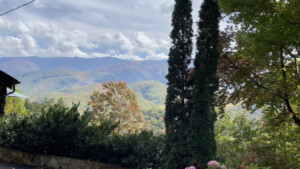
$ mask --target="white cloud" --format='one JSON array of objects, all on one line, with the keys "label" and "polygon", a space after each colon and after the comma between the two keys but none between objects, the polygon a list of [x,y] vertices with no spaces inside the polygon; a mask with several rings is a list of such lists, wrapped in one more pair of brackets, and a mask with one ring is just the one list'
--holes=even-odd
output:
[{"label": "white cloud", "polygon": [[149,38],[144,32],[137,32],[135,40],[136,40],[136,43],[138,47],[138,50],[141,52],[152,53],[157,51],[155,50],[159,48],[159,46],[154,40]]},{"label": "white cloud", "polygon": [[0,36],[0,47],[1,45],[0,55],[8,57],[12,57],[19,56],[27,55],[27,52],[26,52],[22,43],[22,39],[15,37],[8,36],[4,37]]},{"label": "white cloud", "polygon": [[115,38],[120,45],[120,48],[125,51],[131,54],[132,54],[135,48],[128,37],[124,36],[124,34],[123,33],[119,33],[115,35]]},{"label": "white cloud", "polygon": [[17,23],[13,25],[9,24],[12,28],[13,29],[17,32],[15,33],[29,33],[30,31],[30,30],[24,23],[19,21],[20,22],[15,22]]},{"label": "white cloud", "polygon": [[[2,43],[6,42],[7,46],[0,48],[0,56],[33,56],[56,57],[60,56],[73,57],[77,56],[82,57],[105,57],[109,56],[124,59],[134,59],[138,60],[147,59],[166,59],[171,45],[169,36],[171,29],[171,15],[174,5],[174,0],[129,0],[125,1],[115,0],[106,1],[92,0],[75,0],[69,1],[53,0],[49,1],[43,0],[36,0],[33,4],[29,5],[0,18],[0,33]],[[17,0],[0,0],[0,13],[15,7],[23,3]],[[197,18],[202,0],[198,1],[193,1],[194,5],[193,16]]]},{"label": "white cloud", "polygon": [[88,53],[82,51],[81,48],[88,50],[97,48],[97,45],[89,41],[87,34],[82,31],[78,30],[74,30],[68,31],[63,29],[52,23],[34,22],[24,23],[20,21],[14,22],[6,21],[2,21],[9,25],[5,28],[11,31],[14,36],[7,37],[5,38],[1,38],[3,42],[8,41],[5,48],[0,48],[0,52],[1,56],[30,56],[35,55],[39,56],[56,57],[60,56],[73,57],[77,56],[80,57],[88,57]]},{"label": "white cloud", "polygon": [[143,59],[136,55],[125,54],[119,54],[121,55],[116,55],[112,56],[114,57],[125,60],[139,60],[137,61],[142,60],[143,60]]},{"label": "white cloud", "polygon": [[24,47],[28,53],[36,53],[36,50],[38,50],[38,46],[34,38],[29,35],[23,35],[22,37],[21,35],[22,43],[24,46]]},{"label": "white cloud", "polygon": [[149,60],[147,59],[152,60],[157,60],[168,59],[168,55],[167,55],[164,53],[158,53],[160,54],[155,54],[146,56],[146,58],[144,59]]},{"label": "white cloud", "polygon": [[14,22],[12,21],[2,20],[7,27],[2,27],[2,30],[9,30],[14,35],[2,39],[3,43],[9,40],[8,44],[6,48],[0,48],[0,52],[1,56],[29,56],[54,57],[82,57],[86,58],[91,57],[116,57],[122,59],[139,60],[146,59],[150,59],[154,60],[159,59],[165,59],[168,57],[162,52],[168,52],[169,44],[165,39],[156,40],[148,36],[145,32],[139,31],[134,34],[134,36],[130,37],[121,32],[113,34],[109,33],[105,33],[99,36],[100,38],[95,41],[90,41],[88,34],[80,30],[66,30],[53,23],[37,22],[30,22],[26,23],[19,21]]},{"label": "white cloud", "polygon": [[5,23],[5,22],[1,17],[0,19],[0,25],[4,25]]},{"label": "white cloud", "polygon": [[111,56],[109,54],[101,53],[91,53],[90,56],[91,57],[96,58],[107,57]]},{"label": "white cloud", "polygon": [[172,12],[174,7],[174,1],[166,0],[162,1],[160,2],[162,3],[157,4],[156,7],[157,8],[163,13],[169,15],[171,15]]},{"label": "white cloud", "polygon": [[35,0],[35,1],[32,5],[36,7],[37,8],[44,8],[45,7],[45,3],[44,5],[43,1],[39,0]]}]

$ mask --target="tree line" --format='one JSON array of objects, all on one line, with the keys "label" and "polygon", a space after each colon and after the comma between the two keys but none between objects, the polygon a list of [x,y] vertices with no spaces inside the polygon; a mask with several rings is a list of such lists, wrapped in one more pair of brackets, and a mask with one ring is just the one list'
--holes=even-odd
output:
[{"label": "tree line", "polygon": [[217,116],[214,108],[215,102],[215,92],[218,88],[218,77],[217,73],[219,53],[217,49],[219,36],[219,23],[220,13],[217,1],[211,0],[204,0],[199,13],[200,20],[198,23],[198,33],[196,45],[197,50],[194,62],[194,68],[192,73],[189,67],[191,63],[193,48],[193,44],[192,40],[193,36],[192,2],[189,0],[175,0],[175,4],[172,21],[173,29],[170,36],[173,44],[170,50],[168,64],[169,62],[169,69],[167,77],[168,81],[166,104],[165,122],[166,130],[166,149],[168,153],[166,167],[171,169],[178,168],[184,168],[192,164],[198,168],[206,168],[208,161],[214,159],[216,152],[216,143],[214,133],[214,126]]},{"label": "tree line", "polygon": [[[224,107],[230,103],[236,104],[240,103],[247,109],[253,112],[258,109],[262,110],[267,125],[280,127],[286,128],[290,122],[300,127],[300,73],[299,69],[300,53],[300,31],[299,26],[300,22],[299,11],[300,1],[265,1],[255,0],[251,1],[235,0],[204,0],[199,13],[199,17],[195,59],[193,69],[189,68],[192,59],[193,47],[193,36],[192,0],[175,0],[172,22],[173,29],[170,36],[172,40],[169,56],[168,88],[167,92],[165,122],[166,128],[166,149],[168,153],[166,168],[183,168],[190,165],[194,165],[198,168],[205,168],[208,161],[216,158],[216,143],[214,139],[214,123],[218,117],[214,107],[219,107],[220,117],[224,116]],[[221,11],[228,22],[228,27],[219,33],[218,26]],[[296,131],[295,138],[300,137]]]}]

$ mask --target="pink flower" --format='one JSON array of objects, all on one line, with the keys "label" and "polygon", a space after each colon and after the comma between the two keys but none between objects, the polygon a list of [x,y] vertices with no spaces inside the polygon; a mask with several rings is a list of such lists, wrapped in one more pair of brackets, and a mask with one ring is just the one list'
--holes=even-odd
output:
[{"label": "pink flower", "polygon": [[213,169],[217,169],[219,167],[219,163],[216,161],[212,160],[208,162],[207,165]]},{"label": "pink flower", "polygon": [[197,169],[193,166],[189,166],[191,167],[187,167],[184,169]]},{"label": "pink flower", "polygon": [[223,166],[222,164],[221,169],[227,169],[227,168],[224,164]]}]

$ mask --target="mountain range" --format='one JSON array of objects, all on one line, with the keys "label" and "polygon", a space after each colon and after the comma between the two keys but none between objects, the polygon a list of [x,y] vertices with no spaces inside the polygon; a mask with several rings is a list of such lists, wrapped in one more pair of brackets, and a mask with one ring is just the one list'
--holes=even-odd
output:
[{"label": "mountain range", "polygon": [[29,57],[18,57],[14,58],[4,57],[0,57],[0,69],[17,78],[21,83],[21,87],[24,94],[31,95],[38,95],[42,93],[54,92],[54,91],[70,89],[76,87],[81,87],[101,83],[112,80],[115,81],[123,81],[129,83],[141,81],[149,81],[147,80],[157,81],[166,84],[167,64],[167,60],[153,61],[148,60],[144,61],[131,61],[108,57],[100,58],[80,58],[76,57],[72,58],[51,58]]},{"label": "mountain range", "polygon": [[21,89],[24,94],[35,100],[40,100],[44,97],[49,97],[55,94],[60,95],[66,95],[66,93],[62,93],[58,94],[58,92],[67,91],[71,91],[75,92],[74,88],[80,88],[79,91],[83,88],[96,88],[97,84],[112,80],[115,81],[123,81],[129,83],[144,81],[156,81],[164,84],[166,83],[167,65],[167,60],[155,61],[131,61],[108,57],[102,58],[80,58],[76,57],[72,58],[51,58],[29,57],[18,57],[16,58],[0,57],[0,69],[17,78],[21,83]]},{"label": "mountain range", "polygon": [[[167,60],[153,61],[148,60],[142,61],[137,61],[123,60],[109,57],[99,58],[80,58],[76,57],[72,58],[66,58],[62,57],[54,58],[26,57],[16,57],[12,58],[6,57],[0,57],[0,69],[13,76],[21,82],[21,91],[34,100],[41,100],[45,97],[56,96],[62,96],[66,97],[72,95],[84,95],[77,93],[81,91],[91,92],[95,89],[99,88],[99,84],[110,80],[117,81],[123,81],[129,83],[144,81],[153,81],[147,83],[148,87],[151,88],[151,84],[162,85],[166,83],[167,66]],[[75,96],[72,96],[73,100],[77,100]],[[159,104],[163,103],[163,100],[161,100]],[[132,86],[138,86],[133,84]],[[158,104],[157,100],[155,104]],[[150,91],[154,92],[155,90]]]},{"label": "mountain range", "polygon": [[101,83],[109,81],[122,81],[126,82],[128,87],[136,93],[140,109],[145,116],[146,120],[150,122],[152,128],[156,131],[163,132],[164,127],[163,123],[164,109],[164,104],[166,93],[166,76],[168,69],[168,65],[166,60],[154,61],[147,60],[143,61],[133,61],[107,57],[105,58],[51,58],[29,57],[7,58],[0,57],[0,69],[13,76],[21,82],[20,89],[24,95],[28,96],[30,101],[43,101],[45,98],[52,99],[64,98],[63,99],[67,105],[80,102],[80,111],[85,110],[91,94],[95,90],[101,90]]},{"label": "mountain range", "polygon": [[[135,61],[123,60],[108,57],[104,58],[60,58],[19,57],[19,58],[0,58],[0,69],[17,78],[21,83],[20,87],[23,94],[27,96],[33,101],[42,101],[46,98],[52,98],[57,99],[61,97],[68,104],[81,102],[80,110],[82,111],[87,108],[87,104],[93,91],[96,90],[101,90],[101,83],[108,81],[122,81],[127,82],[127,86],[136,93],[140,109],[156,131],[162,132],[164,128],[163,124],[164,108],[164,104],[166,96],[166,76],[168,69],[168,65],[166,60],[154,61]],[[236,110],[229,106],[227,110],[231,112],[244,111],[240,107]]]},{"label": "mountain range", "polygon": [[152,80],[159,81],[163,83],[166,83],[165,75],[167,74],[167,60],[163,60],[153,61],[154,60],[137,61],[123,60],[115,58],[110,57],[96,58],[83,58],[75,57],[71,58],[63,57],[51,58],[29,57],[0,57],[0,69],[4,71],[13,76],[17,76],[22,78],[24,73],[33,72],[40,72],[52,70],[62,69],[69,70],[75,72],[85,72],[87,77],[91,78],[96,82],[101,82],[109,80],[122,80],[127,82],[131,82],[145,80]]}]

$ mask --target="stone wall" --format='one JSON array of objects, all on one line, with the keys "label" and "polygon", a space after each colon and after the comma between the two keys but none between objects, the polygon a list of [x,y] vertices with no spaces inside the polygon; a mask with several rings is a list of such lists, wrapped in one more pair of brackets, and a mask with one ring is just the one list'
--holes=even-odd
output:
[{"label": "stone wall", "polygon": [[0,148],[0,161],[10,162],[20,164],[35,166],[43,168],[64,169],[127,169],[125,168],[117,165],[105,164],[97,162],[90,161],[71,158],[60,157],[56,156],[36,155],[20,151],[8,149]]}]

